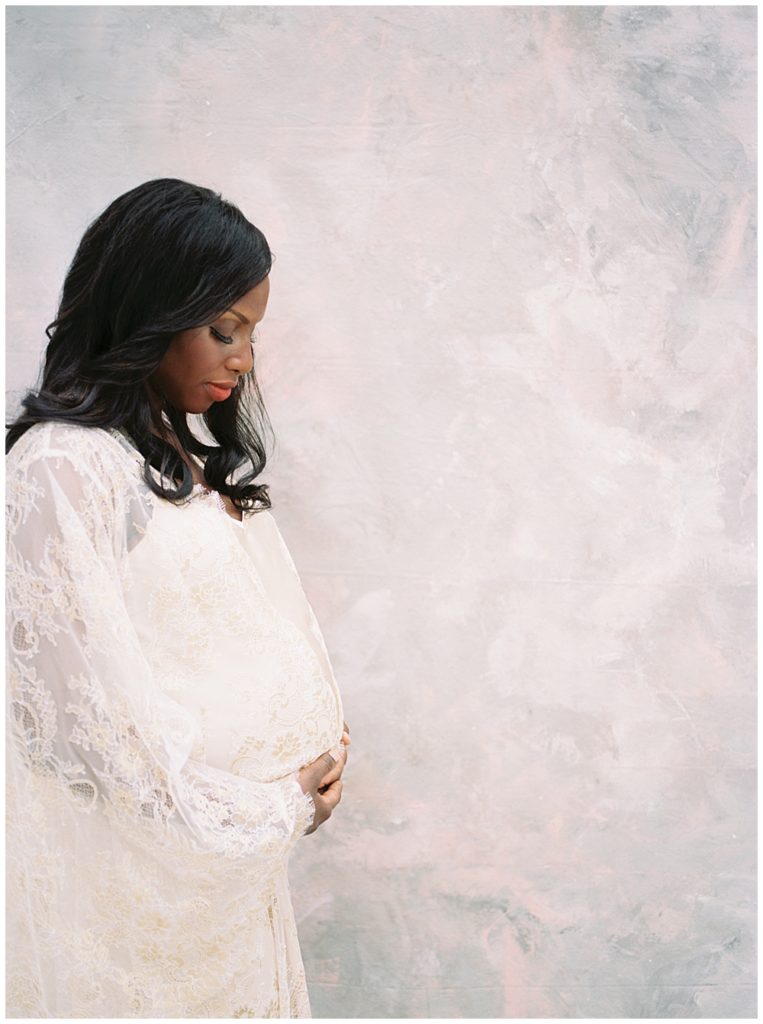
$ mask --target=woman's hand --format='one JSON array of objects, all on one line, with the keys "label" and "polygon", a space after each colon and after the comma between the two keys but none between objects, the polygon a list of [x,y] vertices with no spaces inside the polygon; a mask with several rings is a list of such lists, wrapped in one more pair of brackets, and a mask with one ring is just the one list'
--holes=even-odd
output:
[{"label": "woman's hand", "polygon": [[348,753],[348,748],[351,742],[349,735],[349,729],[345,721],[343,724],[344,729],[341,740],[341,744],[345,746],[343,752],[341,747],[335,748],[329,752],[336,763],[323,778],[318,788],[318,792],[322,793],[336,780],[340,778],[346,764]]},{"label": "woman's hand", "polygon": [[334,809],[341,799],[342,787],[341,776],[347,761],[347,749],[350,744],[349,730],[345,722],[340,747],[323,753],[314,761],[301,769],[298,774],[298,779],[303,792],[311,794],[316,809],[312,825],[305,831],[305,835],[312,833],[325,821],[330,817]]}]

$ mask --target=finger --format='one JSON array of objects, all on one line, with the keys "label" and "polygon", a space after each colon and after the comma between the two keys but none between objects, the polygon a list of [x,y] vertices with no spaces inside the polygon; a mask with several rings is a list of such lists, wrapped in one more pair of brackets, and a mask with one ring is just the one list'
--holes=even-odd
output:
[{"label": "finger", "polygon": [[331,817],[332,813],[336,806],[340,801],[342,793],[342,784],[341,780],[336,780],[328,789],[324,794],[319,793],[315,794],[314,800],[316,808],[316,816],[318,820],[316,828]]},{"label": "finger", "polygon": [[320,780],[330,771],[331,771],[336,763],[334,759],[328,752],[325,752],[312,762],[305,766],[300,771],[301,776],[304,780],[305,784],[304,788],[309,788],[316,787],[320,784]]},{"label": "finger", "polygon": [[346,722],[345,720],[343,723],[343,729],[349,736],[349,727]]},{"label": "finger", "polygon": [[347,758],[347,752],[345,751],[332,769],[321,778],[320,783],[320,789],[329,784],[330,784],[337,779],[340,778],[345,766]]},{"label": "finger", "polygon": [[325,778],[333,772],[336,766],[336,762],[332,756],[326,753],[316,762],[317,789],[321,787]]},{"label": "finger", "polygon": [[343,787],[343,782],[339,779],[331,784],[325,792],[320,795],[326,806],[332,811],[340,801]]},{"label": "finger", "polygon": [[317,758],[315,764],[320,765],[326,770],[330,771],[335,766],[337,759],[334,753],[330,751],[326,751]]}]

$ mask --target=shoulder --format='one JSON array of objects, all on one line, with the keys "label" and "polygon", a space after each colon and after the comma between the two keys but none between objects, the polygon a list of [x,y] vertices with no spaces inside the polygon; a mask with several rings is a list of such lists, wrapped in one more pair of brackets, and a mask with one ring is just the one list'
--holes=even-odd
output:
[{"label": "shoulder", "polygon": [[113,432],[107,429],[57,421],[43,421],[33,425],[18,439],[6,457],[6,467],[25,465],[42,458],[66,458],[73,461],[80,459],[84,463],[104,454],[119,454],[120,446]]},{"label": "shoulder", "polygon": [[6,457],[6,473],[8,477],[28,474],[36,469],[44,469],[54,474],[60,470],[97,481],[109,482],[116,486],[134,480],[138,469],[137,451],[131,456],[123,443],[118,439],[117,432],[108,429],[54,421],[45,421],[33,425],[15,443]]},{"label": "shoulder", "polygon": [[25,518],[31,510],[52,503],[61,506],[61,499],[77,508],[99,508],[103,515],[114,515],[131,507],[140,500],[145,488],[141,487],[141,466],[136,458],[140,453],[127,449],[112,430],[54,421],[45,421],[33,425],[15,443],[6,457],[6,511],[14,518]]}]

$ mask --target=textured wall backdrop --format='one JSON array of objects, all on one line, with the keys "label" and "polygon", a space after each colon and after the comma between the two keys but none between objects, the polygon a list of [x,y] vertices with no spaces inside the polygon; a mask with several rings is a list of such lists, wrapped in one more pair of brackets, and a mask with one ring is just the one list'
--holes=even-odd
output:
[{"label": "textured wall backdrop", "polygon": [[293,889],[315,1017],[718,1017],[755,1015],[755,175],[755,7],[9,7],[8,12],[8,407],[33,380],[64,273],[85,224],[119,193],[150,177],[179,176],[218,188],[263,229],[277,254],[258,370],[279,443],[268,473],[277,514],[327,638],[354,738],[343,803],[327,826],[301,845],[292,864]]}]

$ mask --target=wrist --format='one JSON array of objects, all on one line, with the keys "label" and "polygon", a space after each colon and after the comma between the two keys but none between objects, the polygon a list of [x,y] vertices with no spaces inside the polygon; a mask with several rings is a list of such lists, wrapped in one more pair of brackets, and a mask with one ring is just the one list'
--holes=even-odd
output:
[{"label": "wrist", "polygon": [[315,803],[312,794],[303,790],[297,774],[292,778],[297,791],[295,824],[294,828],[295,834],[301,837],[305,832],[313,823],[315,817],[316,811]]}]

